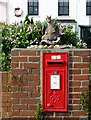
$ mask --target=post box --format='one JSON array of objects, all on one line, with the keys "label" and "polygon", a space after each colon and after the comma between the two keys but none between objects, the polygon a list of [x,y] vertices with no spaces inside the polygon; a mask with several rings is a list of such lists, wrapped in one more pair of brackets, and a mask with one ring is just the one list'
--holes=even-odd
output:
[{"label": "post box", "polygon": [[67,100],[68,96],[67,98],[68,93],[67,89],[68,85],[68,53],[66,52],[43,52],[42,57],[42,74],[43,72],[42,77],[42,99],[43,97],[42,102],[44,112],[45,111],[57,111],[66,112],[67,110],[67,102],[68,102]]}]

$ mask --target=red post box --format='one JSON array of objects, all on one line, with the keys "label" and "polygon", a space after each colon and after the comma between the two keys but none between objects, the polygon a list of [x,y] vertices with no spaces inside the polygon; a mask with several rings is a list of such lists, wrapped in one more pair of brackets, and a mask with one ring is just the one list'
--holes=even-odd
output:
[{"label": "red post box", "polygon": [[67,110],[67,98],[68,90],[67,92],[68,83],[67,85],[68,77],[68,53],[66,52],[52,52],[46,53],[48,52],[43,52],[42,61],[43,61],[42,63],[43,65],[42,70],[43,68],[42,72],[43,70],[42,78],[43,76],[42,86],[43,86],[42,90],[43,96],[42,94],[43,98],[42,100],[43,106],[43,110],[46,111],[57,111],[66,112]]}]

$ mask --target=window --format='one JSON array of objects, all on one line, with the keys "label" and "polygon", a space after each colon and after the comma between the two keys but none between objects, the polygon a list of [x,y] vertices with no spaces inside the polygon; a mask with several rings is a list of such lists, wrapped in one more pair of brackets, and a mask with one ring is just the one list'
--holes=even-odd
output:
[{"label": "window", "polygon": [[86,3],[86,15],[91,15],[91,0],[87,0]]},{"label": "window", "polygon": [[69,0],[58,0],[58,15],[69,15]]},{"label": "window", "polygon": [[39,10],[39,5],[38,0],[28,0],[28,14],[31,15],[38,15],[38,10],[39,12],[38,8]]}]

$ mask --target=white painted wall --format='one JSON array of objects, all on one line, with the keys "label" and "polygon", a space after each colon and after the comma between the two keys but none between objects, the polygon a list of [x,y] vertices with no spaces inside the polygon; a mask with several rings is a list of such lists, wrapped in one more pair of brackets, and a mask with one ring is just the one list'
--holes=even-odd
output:
[{"label": "white painted wall", "polygon": [[[6,22],[11,23],[18,22],[24,19],[26,14],[27,14],[27,0],[8,0],[7,8],[8,12],[8,19],[7,17],[8,21]],[[23,11],[23,13],[21,17],[16,17],[14,13],[14,9],[18,7],[20,7]]]},{"label": "white painted wall", "polygon": [[6,11],[7,7],[7,3],[3,1],[4,2],[0,1],[0,22],[6,22],[7,17],[5,16],[7,15]]},{"label": "white painted wall", "polygon": [[[56,18],[56,16],[59,20],[62,19],[73,19],[77,21],[78,25],[89,25],[90,23],[90,16],[86,16],[86,0],[69,0],[69,10],[70,8],[69,16],[58,16],[58,0],[39,0],[39,15],[37,16],[30,16],[30,18],[33,17],[36,22],[36,20],[40,20],[42,21],[46,19],[44,18],[48,15],[50,15],[53,17],[51,18]],[[27,13],[27,1],[29,0],[8,0],[7,9],[8,14],[7,15],[8,23],[14,23],[15,21],[17,22],[21,20],[25,20],[24,19]],[[15,17],[14,14],[14,8],[16,7],[20,7],[23,11],[23,13],[21,17]]]}]

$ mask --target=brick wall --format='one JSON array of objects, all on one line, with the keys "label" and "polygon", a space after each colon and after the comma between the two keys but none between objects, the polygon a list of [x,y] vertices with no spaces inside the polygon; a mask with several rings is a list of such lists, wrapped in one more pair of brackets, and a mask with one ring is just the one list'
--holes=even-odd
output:
[{"label": "brick wall", "polygon": [[0,77],[2,78],[0,82],[0,106],[3,106],[1,107],[0,108],[1,115],[0,118],[1,118],[5,117],[3,118],[11,117],[11,73],[9,72],[0,72]]},{"label": "brick wall", "polygon": [[[11,93],[12,91],[11,98],[11,110],[12,118],[16,118],[17,120],[21,117],[26,118],[26,120],[29,120],[29,118],[34,118],[34,113],[37,107],[37,104],[40,102],[41,98],[41,80],[42,82],[41,73],[41,62],[42,54],[43,50],[31,49],[13,49],[12,52],[11,64],[12,70],[12,84]],[[88,113],[82,110],[80,106],[80,94],[83,92],[87,91],[89,88],[90,73],[89,72],[90,54],[90,50],[78,49],[72,49],[74,50],[67,49],[63,50],[52,50],[50,51],[60,52],[64,51],[68,52],[69,56],[69,73],[68,84],[69,82],[68,91],[68,110],[66,113],[58,112],[46,112],[45,114],[47,118],[47,120],[78,120],[88,118]]]}]

